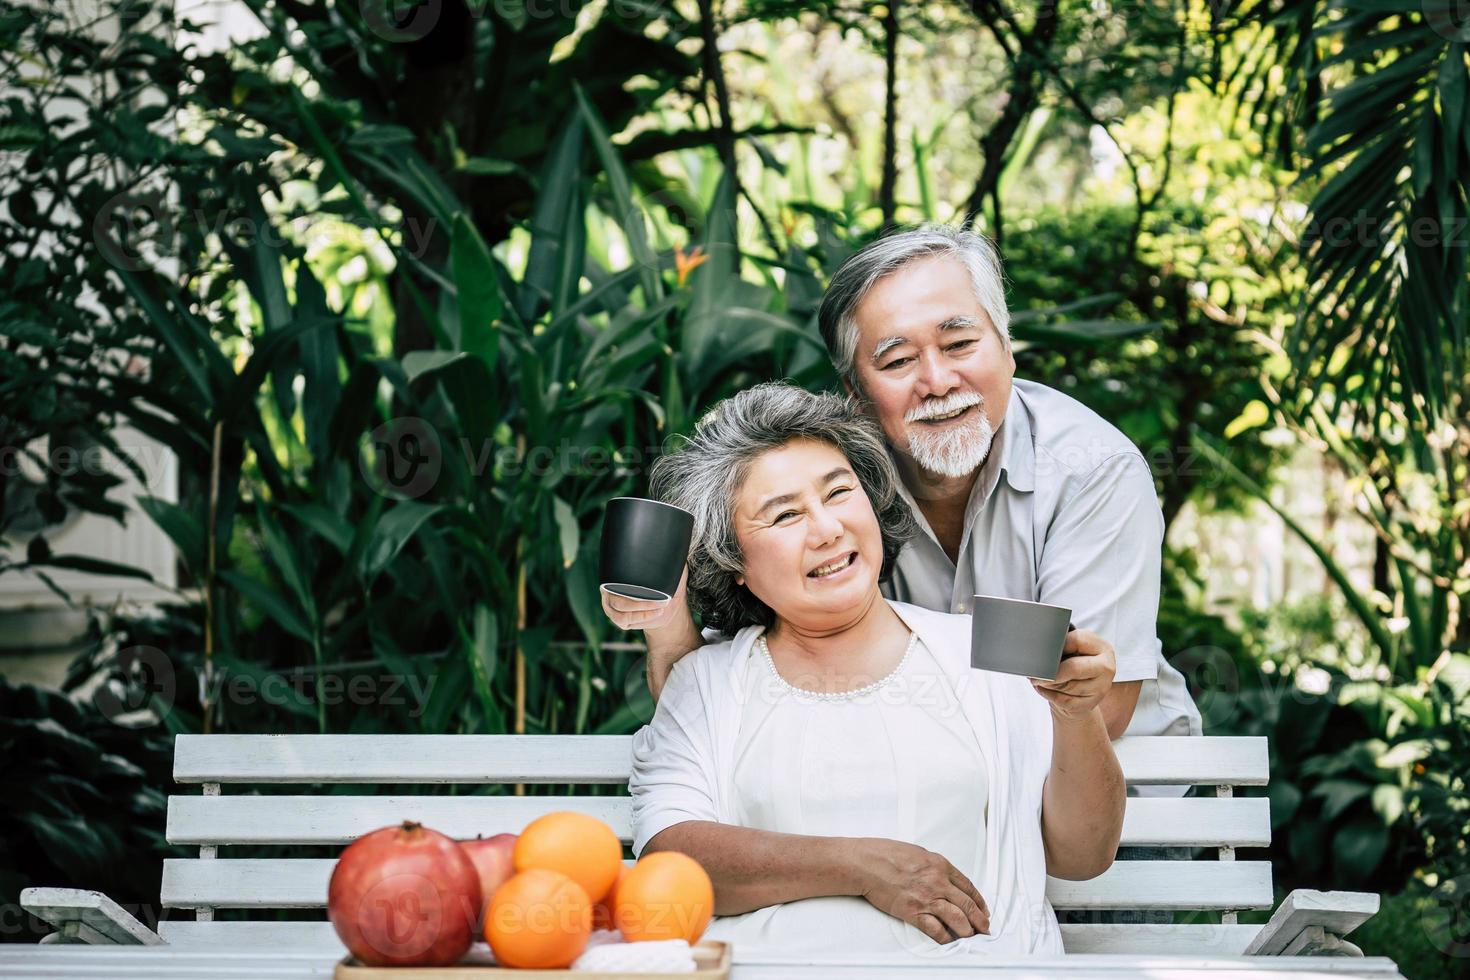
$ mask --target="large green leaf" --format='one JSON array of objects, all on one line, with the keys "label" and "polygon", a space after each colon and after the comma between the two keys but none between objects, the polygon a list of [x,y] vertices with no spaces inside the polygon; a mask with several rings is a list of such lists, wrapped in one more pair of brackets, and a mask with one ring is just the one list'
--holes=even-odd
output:
[{"label": "large green leaf", "polygon": [[444,509],[442,505],[425,504],[410,500],[403,500],[398,502],[379,518],[369,543],[362,557],[361,570],[363,577],[369,581],[377,577],[429,519]]},{"label": "large green leaf", "polygon": [[485,242],[467,215],[462,212],[455,216],[451,248],[451,259],[457,296],[460,327],[460,345],[463,350],[483,360],[492,372],[498,362],[503,304],[495,263]]},{"label": "large green leaf", "polygon": [[644,215],[634,202],[628,174],[599,115],[579,83],[574,82],[573,86],[583,119],[612,192],[614,212],[612,216],[618,222],[627,239],[629,250],[640,270],[639,276],[646,303],[656,303],[663,295],[663,285],[658,273],[658,260],[647,239]]},{"label": "large green leaf", "polygon": [[140,496],[137,500],[138,505],[168,536],[178,551],[180,558],[196,578],[203,575],[205,564],[205,531],[199,520],[193,514],[176,504],[158,497]]},{"label": "large green leaf", "polygon": [[734,192],[729,175],[722,174],[709,212],[703,246],[706,261],[693,272],[689,307],[680,327],[679,342],[679,361],[682,377],[691,391],[701,391],[714,371],[709,361],[716,348],[732,342],[724,316],[727,310],[735,305],[739,260],[735,245]]},{"label": "large green leaf", "polygon": [[580,532],[574,511],[561,497],[553,495],[552,500],[554,519],[558,533],[564,567],[570,568],[576,559],[580,538]]},{"label": "large green leaf", "polygon": [[231,569],[223,569],[218,572],[221,579],[244,597],[257,606],[286,631],[310,643],[313,638],[311,629],[306,618],[300,610],[294,607],[290,601],[265,584],[241,572]]},{"label": "large green leaf", "polygon": [[[531,247],[521,285],[519,304],[522,321],[534,321],[549,304],[554,311],[564,310],[572,298],[567,287],[565,270],[570,266],[579,276],[585,244],[585,226],[580,213],[581,201],[577,191],[582,179],[582,147],[586,136],[581,109],[569,114],[551,152],[545,160],[538,181],[540,189],[530,221]],[[574,293],[577,282],[574,278],[569,285]]]}]

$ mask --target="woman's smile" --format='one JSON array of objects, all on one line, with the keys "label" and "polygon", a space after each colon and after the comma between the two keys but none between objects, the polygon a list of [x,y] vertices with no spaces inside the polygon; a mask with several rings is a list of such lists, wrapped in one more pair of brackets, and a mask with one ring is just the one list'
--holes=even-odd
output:
[{"label": "woman's smile", "polygon": [[860,556],[857,551],[851,551],[823,564],[806,573],[808,578],[820,581],[827,582],[847,577],[857,563]]}]

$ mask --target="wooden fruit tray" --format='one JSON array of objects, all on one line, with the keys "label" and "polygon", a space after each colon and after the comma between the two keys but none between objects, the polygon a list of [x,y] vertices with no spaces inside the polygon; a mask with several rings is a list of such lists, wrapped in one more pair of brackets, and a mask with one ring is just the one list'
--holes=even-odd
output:
[{"label": "wooden fruit tray", "polygon": [[555,970],[515,969],[495,965],[487,947],[479,945],[459,964],[446,967],[370,967],[359,964],[349,955],[336,965],[333,980],[497,980],[530,980],[534,978],[565,980],[668,980],[672,977],[689,978],[696,980],[729,980],[731,969],[731,944],[721,941],[703,940],[690,947],[696,964],[695,971],[686,973],[612,972],[563,969]]}]

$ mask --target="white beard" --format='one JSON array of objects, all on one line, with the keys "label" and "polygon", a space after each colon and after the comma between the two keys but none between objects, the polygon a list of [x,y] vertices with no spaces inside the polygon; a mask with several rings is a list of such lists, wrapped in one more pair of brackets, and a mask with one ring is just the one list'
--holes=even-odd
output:
[{"label": "white beard", "polygon": [[908,453],[922,470],[946,477],[955,478],[967,476],[977,469],[985,460],[992,444],[994,433],[982,406],[978,406],[975,417],[961,425],[939,430],[925,431],[924,422],[912,422],[909,429]]}]

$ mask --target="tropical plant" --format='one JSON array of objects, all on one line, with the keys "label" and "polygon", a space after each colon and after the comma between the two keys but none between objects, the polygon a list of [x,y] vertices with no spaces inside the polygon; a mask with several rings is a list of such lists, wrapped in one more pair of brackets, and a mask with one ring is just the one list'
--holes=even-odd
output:
[{"label": "tropical plant", "polygon": [[[36,883],[102,889],[145,921],[156,921],[162,858],[176,855],[163,839],[164,788],[171,776],[171,741],[145,730],[128,729],[85,697],[0,681],[0,773],[9,788],[0,807],[0,901],[7,909],[18,910],[20,889]],[[51,930],[33,919],[22,930],[7,922],[7,939],[37,940]]]}]

